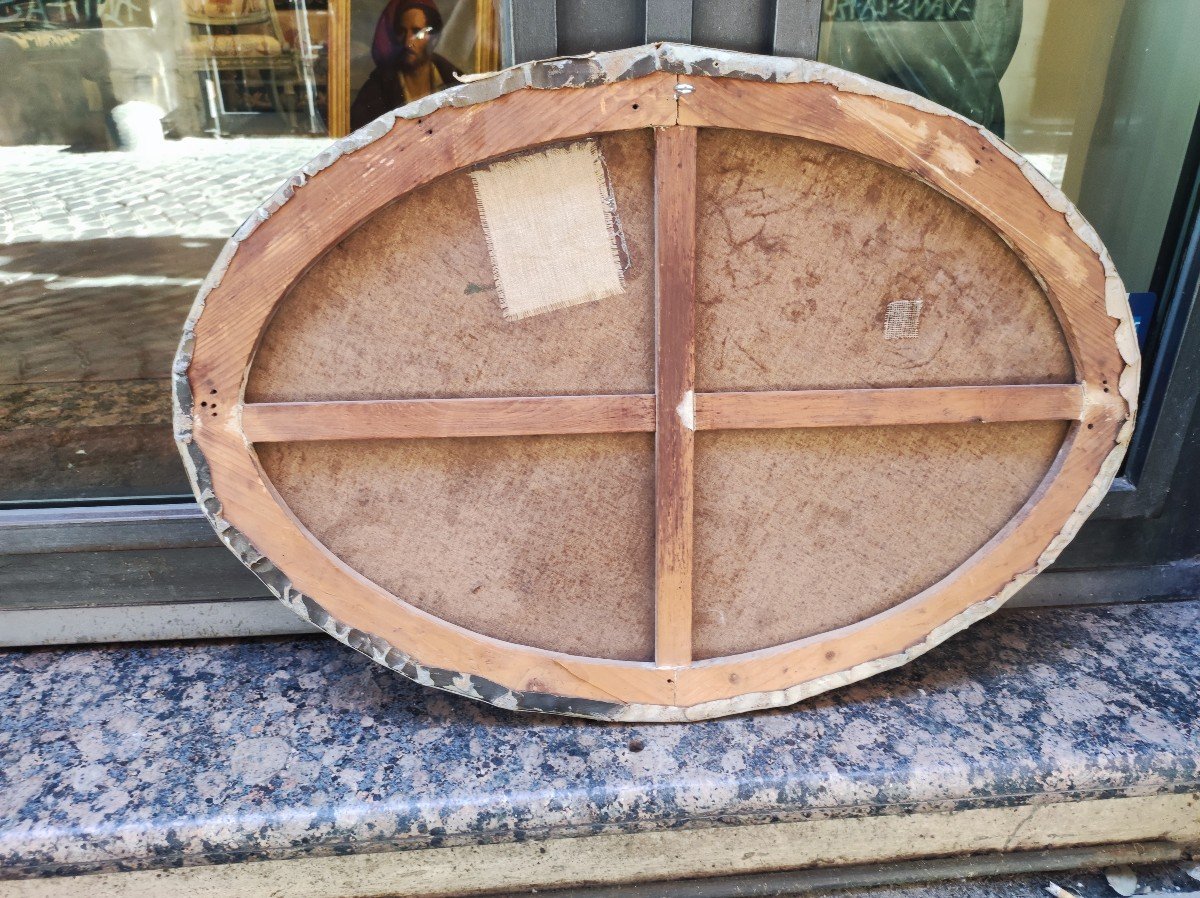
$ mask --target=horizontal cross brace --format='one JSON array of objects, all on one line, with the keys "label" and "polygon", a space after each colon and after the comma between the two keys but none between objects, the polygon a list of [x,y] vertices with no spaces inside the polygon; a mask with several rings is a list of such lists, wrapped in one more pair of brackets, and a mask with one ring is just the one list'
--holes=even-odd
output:
[{"label": "horizontal cross brace", "polygon": [[654,397],[650,394],[635,395],[384,400],[247,404],[242,411],[243,432],[251,442],[503,436],[653,431],[655,427]]},{"label": "horizontal cross brace", "polygon": [[[242,411],[243,432],[251,442],[507,436],[620,432],[652,432],[655,428],[654,395],[636,395],[343,401],[247,404]],[[1083,387],[1072,385],[1021,385],[705,393],[694,396],[694,426],[696,430],[872,426],[1079,419],[1082,413]]]},{"label": "horizontal cross brace", "polygon": [[1009,385],[797,391],[709,393],[696,395],[696,430],[702,430],[942,424],[1080,419],[1082,412],[1083,388],[1077,384],[1065,385]]}]

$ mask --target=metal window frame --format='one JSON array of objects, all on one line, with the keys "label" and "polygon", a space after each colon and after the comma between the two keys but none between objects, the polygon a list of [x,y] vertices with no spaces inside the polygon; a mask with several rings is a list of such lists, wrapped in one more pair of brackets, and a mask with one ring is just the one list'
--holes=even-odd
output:
[{"label": "metal window frame", "polygon": [[[197,506],[190,502],[0,510],[0,646],[242,636],[313,632],[311,626],[291,614],[222,546]],[[1134,601],[1200,595],[1200,537],[1195,520],[1188,524],[1189,505],[1200,505],[1200,478],[1190,471],[1200,453],[1200,295],[1200,121],[1198,117],[1155,279],[1165,301],[1144,367],[1143,405],[1124,474],[1058,564],[1033,581],[1010,605],[1022,606]],[[557,0],[503,0],[500,14],[506,64],[557,55],[559,45]],[[816,56],[821,0],[775,0],[772,45],[777,55]],[[645,41],[692,39],[693,0],[644,0]]]},{"label": "metal window frame", "polygon": [[[559,0],[501,0],[502,61],[505,66],[559,55]],[[773,55],[816,58],[822,6],[821,0],[774,0],[771,46]],[[644,39],[646,43],[665,41],[691,43],[693,36],[693,24],[696,8],[695,0],[644,0]]]},{"label": "metal window frame", "polygon": [[1175,201],[1169,217],[1152,288],[1161,298],[1161,313],[1143,361],[1142,401],[1137,430],[1132,438],[1124,471],[1096,513],[1098,519],[1134,518],[1162,513],[1200,397],[1200,199],[1200,114],[1198,110],[1181,170]]}]

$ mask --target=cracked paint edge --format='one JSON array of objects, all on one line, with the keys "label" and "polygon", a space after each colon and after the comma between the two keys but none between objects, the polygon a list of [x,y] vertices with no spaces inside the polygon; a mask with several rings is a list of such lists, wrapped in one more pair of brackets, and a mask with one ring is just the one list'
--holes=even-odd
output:
[{"label": "cracked paint edge", "polygon": [[[172,369],[173,429],[196,500],[222,541],[290,610],[348,646],[417,683],[484,701],[502,708],[618,721],[683,722],[785,706],[905,664],[995,611],[1055,559],[1106,495],[1127,449],[1136,418],[1140,355],[1127,294],[1110,256],[1096,232],[1067,197],[1009,145],[969,119],[915,94],[827,65],[809,60],[762,56],[675,44],[655,44],[607,53],[564,57],[519,65],[449,89],[383,115],[347,137],[339,139],[288,178],[232,235],[201,285],[187,319]],[[477,105],[518,90],[585,87],[643,77],[657,71],[778,83],[825,83],[841,91],[892,101],[929,114],[953,118],[968,124],[1014,164],[1051,208],[1063,215],[1072,231],[1097,255],[1104,269],[1106,312],[1115,321],[1114,338],[1124,364],[1117,392],[1126,401],[1126,415],[1113,447],[1079,504],[1030,569],[1016,576],[995,595],[970,606],[903,651],[784,689],[754,693],[682,707],[605,702],[511,689],[476,675],[427,667],[378,636],[352,628],[334,618],[314,600],[296,590],[289,579],[222,515],[206,460],[192,438],[193,397],[187,375],[194,346],[194,329],[209,293],[219,285],[241,243],[311,180],[339,159],[387,135],[398,120],[421,118],[441,108]]]}]

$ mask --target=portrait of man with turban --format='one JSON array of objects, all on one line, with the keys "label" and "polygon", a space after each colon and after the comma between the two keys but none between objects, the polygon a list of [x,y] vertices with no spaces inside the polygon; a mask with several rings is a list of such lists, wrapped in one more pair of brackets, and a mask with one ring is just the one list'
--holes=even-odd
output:
[{"label": "portrait of man with turban", "polygon": [[432,93],[456,82],[453,64],[432,51],[443,26],[442,16],[432,0],[389,0],[378,20],[371,48],[375,68],[356,95],[351,108],[351,128],[357,129],[386,112]]}]

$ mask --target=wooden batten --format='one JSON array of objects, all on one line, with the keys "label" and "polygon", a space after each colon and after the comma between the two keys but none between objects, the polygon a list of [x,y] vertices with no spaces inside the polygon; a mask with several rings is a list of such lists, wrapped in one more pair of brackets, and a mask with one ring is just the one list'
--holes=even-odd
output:
[{"label": "wooden batten", "polygon": [[657,129],[655,169],[656,243],[656,554],[656,662],[663,667],[683,665],[691,662],[693,517],[695,345],[695,216],[696,130],[687,126]]},{"label": "wooden batten", "polygon": [[623,396],[543,397],[500,399],[440,399],[246,404],[242,410],[242,428],[250,442],[382,439],[406,439],[632,432],[654,431],[654,397],[650,395]]},{"label": "wooden batten", "polygon": [[[934,387],[903,389],[780,391],[704,393],[683,390],[674,408],[651,394],[604,396],[546,396],[542,397],[385,400],[338,402],[249,403],[242,407],[242,430],[252,443],[339,440],[452,438],[604,433],[655,432],[656,411],[681,420],[683,431],[786,428],[887,426],[1079,419],[1082,413],[1083,388],[1078,385],[1045,384],[968,387]],[[675,456],[669,454],[668,472],[683,466]]]},{"label": "wooden batten", "polygon": [[749,393],[700,393],[695,396],[696,430],[885,426],[1061,420],[1077,420],[1083,412],[1083,388],[1077,385],[1018,385],[798,391],[768,391]]}]

